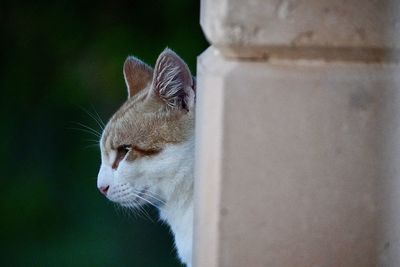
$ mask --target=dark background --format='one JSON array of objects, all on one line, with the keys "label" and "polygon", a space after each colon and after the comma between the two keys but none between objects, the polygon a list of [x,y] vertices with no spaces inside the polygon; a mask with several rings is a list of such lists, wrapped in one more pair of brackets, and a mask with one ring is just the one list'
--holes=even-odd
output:
[{"label": "dark background", "polygon": [[[96,178],[100,160],[98,148],[92,144],[96,137],[72,128],[81,128],[76,122],[98,129],[97,124],[83,109],[93,113],[97,111],[105,121],[126,98],[126,90],[122,74],[122,65],[127,55],[135,55],[153,66],[159,53],[168,45],[185,59],[194,74],[196,58],[207,46],[199,25],[199,0],[117,1],[9,1],[1,0],[0,5],[0,115],[1,169],[0,266],[136,266],[145,267],[180,266],[173,249],[172,238],[167,227],[123,210],[110,203],[96,189]],[[153,220],[157,221],[157,211],[148,209]]]}]

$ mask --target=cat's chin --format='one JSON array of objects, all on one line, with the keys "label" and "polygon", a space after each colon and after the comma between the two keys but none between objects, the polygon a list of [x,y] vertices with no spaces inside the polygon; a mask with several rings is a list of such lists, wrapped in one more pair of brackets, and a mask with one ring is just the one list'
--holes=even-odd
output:
[{"label": "cat's chin", "polygon": [[145,205],[151,205],[159,208],[164,203],[161,199],[157,197],[149,190],[150,188],[149,186],[145,186],[141,189],[136,189],[128,184],[124,184],[112,189],[106,197],[111,201],[116,203],[123,207],[129,208],[133,208]]}]

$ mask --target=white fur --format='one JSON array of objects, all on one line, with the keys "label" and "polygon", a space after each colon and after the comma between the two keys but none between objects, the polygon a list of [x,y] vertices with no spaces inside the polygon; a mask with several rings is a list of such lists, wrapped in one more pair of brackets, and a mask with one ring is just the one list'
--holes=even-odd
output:
[{"label": "white fur", "polygon": [[[176,248],[181,261],[190,267],[192,259],[193,206],[193,183],[194,149],[194,142],[193,138],[186,142],[179,144],[168,144],[161,153],[153,156],[140,158],[132,162],[126,161],[126,158],[120,162],[116,171],[111,168],[113,160],[107,157],[103,147],[101,147],[102,157],[102,164],[98,176],[98,187],[105,186],[110,186],[107,194],[107,198],[124,206],[133,207],[151,202],[154,203],[160,200],[164,203],[159,206],[160,215],[161,219],[167,222],[174,234]],[[143,192],[142,198],[137,198],[139,193]],[[109,157],[113,157],[112,153]]]}]

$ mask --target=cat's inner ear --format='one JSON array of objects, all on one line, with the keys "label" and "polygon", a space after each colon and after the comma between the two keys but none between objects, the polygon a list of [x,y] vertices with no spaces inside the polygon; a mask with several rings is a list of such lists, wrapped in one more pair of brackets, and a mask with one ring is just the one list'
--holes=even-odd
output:
[{"label": "cat's inner ear", "polygon": [[152,80],[153,72],[152,68],[145,63],[138,59],[134,57],[130,56],[125,61],[123,69],[124,76],[128,91],[128,98],[132,97],[147,86]]},{"label": "cat's inner ear", "polygon": [[193,79],[189,69],[185,62],[174,52],[169,49],[165,49],[159,56],[157,60],[154,72],[152,87],[152,92],[168,106],[169,108],[182,109],[189,111],[194,106],[194,100]]}]

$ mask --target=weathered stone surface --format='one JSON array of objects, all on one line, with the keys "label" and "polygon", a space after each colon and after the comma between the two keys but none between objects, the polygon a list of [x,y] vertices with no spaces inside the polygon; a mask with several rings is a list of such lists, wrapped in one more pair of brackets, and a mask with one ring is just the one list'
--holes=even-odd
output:
[{"label": "weathered stone surface", "polygon": [[388,56],[388,49],[400,49],[400,0],[394,0],[264,0],[202,0],[201,23],[204,32],[211,43],[217,47],[227,56],[260,58],[273,56],[284,57],[305,57],[313,58],[329,56],[334,51],[336,58],[362,59],[365,57],[370,60],[380,60]]},{"label": "weathered stone surface", "polygon": [[219,267],[312,266],[379,266],[399,266],[399,230],[399,169],[400,155],[399,136],[399,104],[400,66],[387,64],[364,64],[315,61],[296,61],[242,62],[226,59],[215,48],[211,48],[200,57],[198,62],[197,143],[195,242],[195,266]]}]

